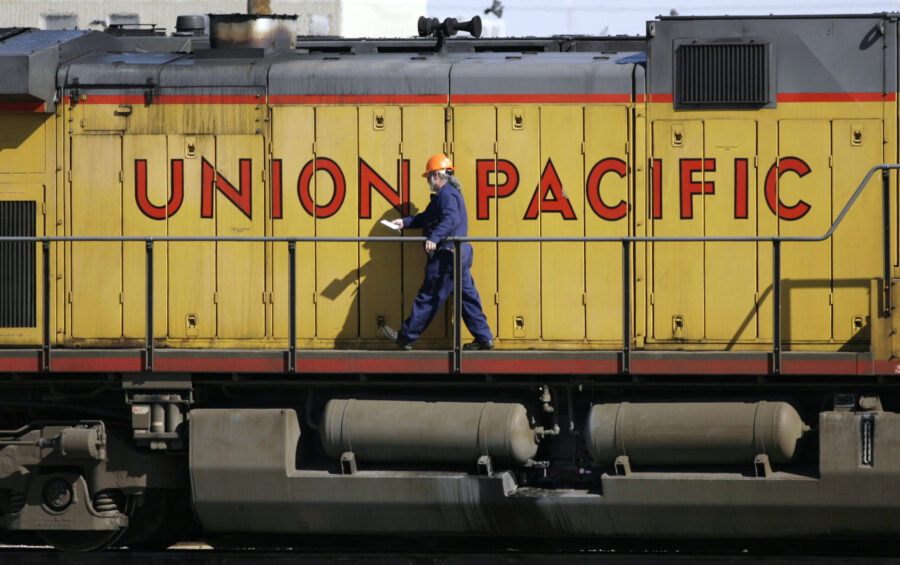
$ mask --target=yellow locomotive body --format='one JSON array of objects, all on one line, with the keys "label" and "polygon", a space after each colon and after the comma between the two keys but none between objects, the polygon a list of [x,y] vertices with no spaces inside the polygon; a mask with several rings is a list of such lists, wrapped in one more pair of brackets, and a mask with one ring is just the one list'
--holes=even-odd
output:
[{"label": "yellow locomotive body", "polygon": [[[69,550],[168,541],[203,530],[204,535],[483,536],[530,541],[635,539],[826,540],[835,535],[893,540],[900,530],[895,480],[900,472],[896,379],[900,371],[900,335],[894,330],[900,213],[898,193],[898,20],[894,15],[763,18],[665,18],[648,23],[647,37],[498,40],[313,40],[272,48],[210,45],[204,37],[120,39],[96,32],[0,31],[0,471],[0,526]],[[383,338],[382,326],[400,326],[420,286],[426,257],[416,232],[399,237],[381,222],[424,210],[430,195],[420,175],[428,155],[449,154],[462,185],[475,259],[472,271],[498,350],[464,352],[452,303],[409,352]],[[423,23],[448,34],[457,21]]]}]

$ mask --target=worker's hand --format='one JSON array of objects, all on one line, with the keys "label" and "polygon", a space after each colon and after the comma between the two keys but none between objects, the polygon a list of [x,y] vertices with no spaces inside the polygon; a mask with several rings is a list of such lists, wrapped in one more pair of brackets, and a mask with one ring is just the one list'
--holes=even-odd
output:
[{"label": "worker's hand", "polygon": [[404,223],[402,218],[398,218],[400,219],[395,219],[390,221],[395,227],[399,229],[403,229],[403,225]]},{"label": "worker's hand", "polygon": [[425,245],[425,250],[427,253],[431,253],[435,251],[437,247],[436,243],[429,240],[426,240]]}]

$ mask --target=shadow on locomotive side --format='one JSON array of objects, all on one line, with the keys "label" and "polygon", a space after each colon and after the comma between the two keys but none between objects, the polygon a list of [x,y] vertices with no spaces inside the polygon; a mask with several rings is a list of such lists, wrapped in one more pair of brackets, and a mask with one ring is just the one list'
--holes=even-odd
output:
[{"label": "shadow on locomotive side", "polygon": [[[14,539],[37,536],[62,550],[163,546],[186,537],[298,540],[512,539],[511,546],[596,547],[615,542],[692,544],[724,539],[744,548],[772,538],[802,547],[828,539],[889,540],[900,531],[900,499],[893,488],[900,470],[894,280],[898,263],[898,133],[897,18],[884,14],[859,16],[662,18],[648,23],[647,37],[454,38],[460,28],[477,34],[477,23],[423,21],[420,40],[297,39],[293,16],[211,16],[212,40],[192,25],[172,36],[0,29],[0,167],[0,495],[3,528]],[[475,261],[472,270],[496,344],[495,351],[465,351],[455,302],[408,353],[381,338],[381,326],[399,327],[423,278],[422,237],[400,237],[380,223],[425,209],[428,192],[416,171],[437,151],[450,155],[463,188]]]}]

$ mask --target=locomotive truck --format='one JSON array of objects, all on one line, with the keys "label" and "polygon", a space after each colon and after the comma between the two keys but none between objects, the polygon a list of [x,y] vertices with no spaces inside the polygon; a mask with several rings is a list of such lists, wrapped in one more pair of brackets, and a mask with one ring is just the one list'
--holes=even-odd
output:
[{"label": "locomotive truck", "polygon": [[[0,29],[0,522],[8,540],[41,538],[64,550],[165,545],[185,536],[447,536],[533,540],[751,540],[896,539],[900,527],[900,410],[897,318],[898,234],[898,17],[893,14],[836,16],[662,17],[648,23],[645,37],[454,38],[460,27],[477,35],[478,22],[420,20],[420,39],[297,38],[292,16],[211,15],[209,37],[196,17],[179,18],[178,32],[166,38],[152,30],[76,31]],[[399,350],[380,336],[383,325],[399,326],[423,277],[422,237],[394,234],[379,222],[424,210],[429,193],[418,175],[429,154],[450,155],[468,207],[474,278],[496,339],[494,351],[463,352],[458,302],[451,303],[411,352]]]}]

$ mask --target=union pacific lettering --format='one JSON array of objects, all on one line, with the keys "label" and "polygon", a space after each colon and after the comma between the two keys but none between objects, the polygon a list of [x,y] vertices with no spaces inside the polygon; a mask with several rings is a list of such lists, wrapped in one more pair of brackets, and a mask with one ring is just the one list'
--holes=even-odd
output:
[{"label": "union pacific lettering", "polygon": [[[315,218],[330,218],[342,208],[347,189],[345,176],[338,162],[325,157],[319,157],[303,165],[297,180],[297,197],[304,211]],[[239,159],[239,177],[237,187],[217,170],[204,157],[201,161],[201,218],[212,218],[215,191],[220,192],[248,218],[252,220],[252,159]],[[406,158],[396,161],[401,185],[395,188],[361,157],[358,161],[359,219],[370,219],[373,190],[404,215],[409,214],[410,162]],[[507,159],[476,159],[476,220],[490,220],[490,198],[507,198],[519,189],[520,174],[517,165]],[[610,175],[624,179],[629,171],[627,162],[609,156],[593,164],[587,176],[585,191],[590,211],[603,220],[617,221],[627,217],[629,207],[624,199],[610,204],[602,195],[603,180]],[[142,213],[151,219],[162,220],[176,215],[184,198],[184,164],[182,159],[171,159],[170,164],[171,193],[167,204],[160,205],[149,202],[147,159],[135,159],[135,200]],[[536,220],[541,214],[556,213],[566,220],[578,220],[553,161],[549,158],[544,165],[540,179],[524,212],[523,220]],[[798,220],[809,212],[812,205],[801,199],[793,203],[785,203],[778,197],[777,180],[788,172],[802,178],[812,171],[800,157],[788,156],[771,165],[765,177],[764,194],[770,211],[785,220]],[[716,195],[715,182],[695,178],[718,169],[716,159],[686,158],[678,161],[680,219],[693,219],[694,198],[699,195]],[[734,219],[748,219],[749,167],[747,158],[735,158],[731,164],[734,176]],[[651,170],[651,219],[663,219],[663,159],[653,159]],[[272,218],[282,219],[283,201],[282,159],[272,161]],[[312,192],[312,179],[319,170],[330,176],[334,187],[330,200],[323,204],[315,202]]]}]

